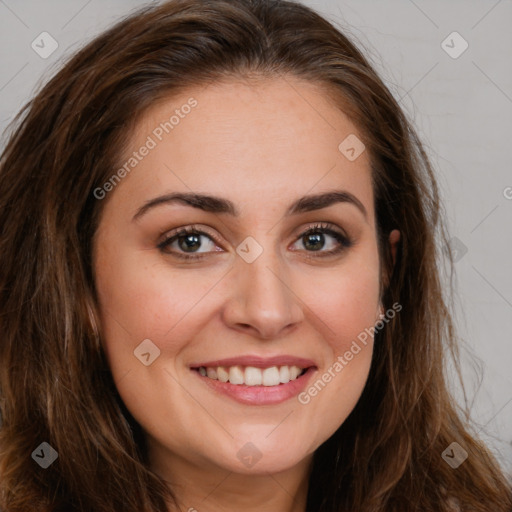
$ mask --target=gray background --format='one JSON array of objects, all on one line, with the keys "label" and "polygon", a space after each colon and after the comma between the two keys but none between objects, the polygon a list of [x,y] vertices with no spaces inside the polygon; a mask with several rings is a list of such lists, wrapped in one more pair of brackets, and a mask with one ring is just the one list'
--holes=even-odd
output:
[{"label": "gray background", "polygon": [[[512,273],[510,269],[512,242],[512,157],[512,1],[370,0],[310,0],[305,2],[339,25],[363,47],[393,93],[416,126],[437,171],[447,215],[450,234],[454,238],[452,249],[457,249],[457,301],[456,320],[463,343],[464,374],[476,432],[486,440],[512,476]],[[62,58],[74,52],[95,35],[132,10],[146,3],[135,0],[46,0],[0,0],[0,131],[4,130],[8,123],[41,83],[47,80],[60,65]],[[58,42],[57,50],[43,60],[30,45],[45,30]],[[470,46],[455,59],[444,50],[460,53],[464,43],[457,35],[448,37],[456,30]],[[460,389],[455,385],[454,392],[461,399]]]}]

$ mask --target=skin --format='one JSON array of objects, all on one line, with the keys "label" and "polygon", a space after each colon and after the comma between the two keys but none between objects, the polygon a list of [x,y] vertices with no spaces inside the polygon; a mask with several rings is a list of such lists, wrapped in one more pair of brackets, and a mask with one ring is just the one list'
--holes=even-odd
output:
[{"label": "skin", "polygon": [[[343,423],[358,401],[369,372],[373,339],[305,406],[294,397],[276,405],[246,405],[211,390],[189,367],[194,363],[251,354],[263,357],[286,354],[314,360],[317,370],[309,382],[315,382],[367,327],[374,326],[382,311],[379,298],[379,264],[369,158],[366,151],[350,162],[337,148],[350,133],[362,137],[349,119],[330,102],[321,87],[292,77],[247,82],[233,80],[194,89],[160,103],[144,114],[129,142],[126,157],[142,146],[151,132],[193,96],[199,103],[108,195],[94,243],[94,265],[104,348],[122,400],[146,433],[151,468],[170,482],[183,510],[298,512],[305,509],[308,476],[314,451]],[[140,206],[163,193],[194,191],[231,199],[241,215],[207,212],[179,203],[159,205],[132,221]],[[175,242],[164,252],[157,247],[163,236],[192,223],[219,239],[219,243],[203,236],[199,250],[206,257],[190,262],[173,255],[186,245]],[[288,205],[302,196],[326,192],[340,188],[356,196],[366,209],[367,217],[352,203],[336,203],[323,209],[284,217]],[[327,222],[353,240],[353,245],[334,255],[322,257],[322,253],[340,244],[328,233],[319,252],[311,249],[302,233],[319,222]],[[134,349],[147,338],[160,349],[160,355],[147,367],[134,356]],[[248,264],[235,250],[250,235],[264,250],[254,262]],[[238,459],[237,452],[250,441],[262,457],[250,468]],[[394,255],[400,232],[394,230],[388,241]]]}]

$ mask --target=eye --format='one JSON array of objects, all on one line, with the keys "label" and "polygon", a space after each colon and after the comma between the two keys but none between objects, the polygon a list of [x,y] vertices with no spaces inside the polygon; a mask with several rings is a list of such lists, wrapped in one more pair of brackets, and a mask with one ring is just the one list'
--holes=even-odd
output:
[{"label": "eye", "polygon": [[[194,226],[188,226],[171,233],[161,242],[157,246],[161,252],[175,256],[182,259],[197,260],[204,258],[208,253],[222,251],[222,249],[219,249],[214,236]],[[353,245],[352,240],[329,224],[320,223],[313,226],[301,234],[295,245],[301,242],[307,253],[311,253],[318,253],[318,257],[325,257],[340,253],[347,248]],[[311,258],[311,254],[307,255]]]},{"label": "eye", "polygon": [[[158,248],[165,253],[171,253],[179,258],[188,259],[199,259],[203,257],[205,253],[214,252],[217,250],[213,237],[204,231],[198,229],[194,226],[190,226],[180,229],[166,237],[163,241],[158,244]],[[205,246],[204,239],[208,241]],[[203,248],[205,250],[199,250]]]},{"label": "eye", "polygon": [[352,246],[353,244],[352,240],[336,229],[332,228],[330,224],[325,224],[321,223],[313,226],[304,232],[296,243],[301,243],[308,253],[318,252],[320,257],[328,256],[336,254]]}]

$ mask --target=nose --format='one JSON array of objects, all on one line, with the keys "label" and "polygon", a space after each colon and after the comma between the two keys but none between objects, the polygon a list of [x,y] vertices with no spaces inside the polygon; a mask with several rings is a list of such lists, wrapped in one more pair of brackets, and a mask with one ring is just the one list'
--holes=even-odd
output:
[{"label": "nose", "polygon": [[240,258],[234,263],[237,267],[230,277],[232,281],[229,298],[225,305],[223,312],[223,320],[231,328],[267,340],[274,339],[288,333],[299,325],[303,318],[302,302],[294,290],[284,263],[279,260],[270,250],[265,250],[254,262],[248,263]]}]

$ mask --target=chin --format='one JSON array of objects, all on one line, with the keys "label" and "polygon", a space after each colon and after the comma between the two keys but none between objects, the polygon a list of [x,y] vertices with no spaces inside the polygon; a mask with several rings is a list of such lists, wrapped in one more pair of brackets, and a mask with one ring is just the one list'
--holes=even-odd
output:
[{"label": "chin", "polygon": [[258,435],[246,436],[239,436],[228,446],[218,448],[223,452],[221,458],[219,451],[211,461],[216,465],[222,467],[227,470],[241,474],[261,475],[277,473],[289,470],[312,456],[314,449],[306,439],[290,435],[280,436],[273,433],[269,435],[272,430],[267,428]]}]

